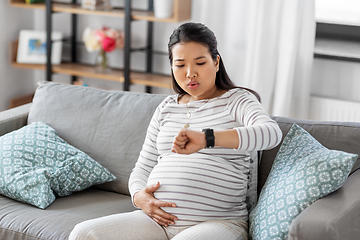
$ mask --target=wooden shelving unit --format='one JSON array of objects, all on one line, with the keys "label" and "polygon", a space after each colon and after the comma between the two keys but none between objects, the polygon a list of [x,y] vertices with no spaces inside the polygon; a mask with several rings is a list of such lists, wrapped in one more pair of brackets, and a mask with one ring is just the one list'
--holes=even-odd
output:
[{"label": "wooden shelving unit", "polygon": [[[65,74],[73,76],[82,77],[86,77],[99,79],[119,82],[124,83],[124,71],[115,69],[112,69],[111,72],[106,74],[98,73],[95,71],[94,66],[82,64],[74,63],[60,63],[62,64],[52,66],[53,73],[58,74]],[[131,84],[139,84],[148,86],[152,87],[171,88],[171,77],[157,74],[149,73],[136,72],[132,71],[130,74]],[[18,42],[14,41],[11,45],[11,66],[19,68],[37,70],[46,70],[46,64],[31,64],[17,63],[16,60]]]},{"label": "wooden shelving unit", "polygon": [[[66,74],[78,77],[87,77],[120,82],[125,82],[125,71],[113,69],[110,73],[106,74],[97,73],[92,66],[76,63],[62,63],[59,65],[51,65],[51,73]],[[155,18],[153,11],[141,11],[131,10],[131,20],[144,20],[150,22],[178,22],[190,19],[191,15],[191,0],[174,0],[174,13],[171,18],[163,19]],[[77,4],[67,3],[58,3],[54,0],[52,3],[52,12],[65,13],[76,15],[83,14],[121,18],[126,18],[126,11],[123,9],[114,9],[110,11],[90,10],[81,8],[81,6]],[[171,88],[171,77],[157,74],[130,71],[130,84],[139,84],[151,87]],[[11,43],[12,54],[11,58],[12,66],[20,68],[43,70],[47,70],[47,64],[21,64],[16,62],[17,42],[16,40],[15,42]],[[46,10],[46,6],[45,3],[26,4],[24,0],[9,0],[9,5],[15,7],[34,9],[41,9]]]},{"label": "wooden shelving unit", "polygon": [[[177,22],[184,21],[190,19],[191,15],[190,8],[191,10],[191,0],[174,0],[174,15],[170,18],[161,19],[155,18],[154,13],[149,11],[140,11],[132,10],[132,16],[133,20],[144,20],[154,22]],[[125,11],[120,9],[114,9],[110,11],[106,11],[92,10],[85,9],[80,6],[76,4],[60,3],[56,3],[54,0],[52,12],[59,12],[75,14],[84,14],[104,16],[114,17],[118,17],[122,18],[125,17]],[[46,8],[45,4],[43,3],[26,4],[23,0],[9,0],[9,5],[15,7],[27,8],[32,9],[41,9],[45,10]]]}]

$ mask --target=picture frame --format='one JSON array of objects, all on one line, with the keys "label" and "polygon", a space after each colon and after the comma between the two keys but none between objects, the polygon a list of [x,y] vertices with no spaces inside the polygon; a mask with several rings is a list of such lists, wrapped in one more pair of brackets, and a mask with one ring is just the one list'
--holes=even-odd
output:
[{"label": "picture frame", "polygon": [[[47,62],[46,47],[46,32],[44,31],[25,30],[21,30],[19,34],[19,39],[18,46],[17,57],[16,61],[19,63],[44,64]],[[62,41],[63,33],[54,31],[52,34],[52,47],[51,64],[57,65],[61,63],[62,47]]]}]

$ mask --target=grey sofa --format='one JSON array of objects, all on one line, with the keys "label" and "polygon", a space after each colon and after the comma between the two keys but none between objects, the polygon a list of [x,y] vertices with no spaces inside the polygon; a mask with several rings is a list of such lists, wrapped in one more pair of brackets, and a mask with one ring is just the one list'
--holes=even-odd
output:
[{"label": "grey sofa", "polygon": [[[62,138],[70,144],[82,150],[109,170],[117,177],[116,181],[95,186],[83,191],[74,193],[70,196],[57,198],[50,206],[43,210],[30,205],[18,202],[4,196],[0,196],[0,239],[13,240],[54,240],[67,239],[72,229],[77,223],[90,219],[135,210],[132,205],[127,186],[128,177],[134,165],[144,140],[148,123],[157,105],[164,99],[165,95],[156,95],[116,91],[109,91],[50,82],[42,82],[36,92],[33,103],[9,110],[0,113],[0,136],[20,128],[31,122],[41,121],[53,127]],[[339,190],[317,201],[300,214],[292,223],[290,228],[289,239],[342,239],[360,239],[360,170],[360,163],[358,159],[348,179]],[[292,124],[296,123],[310,133],[326,147],[353,153],[360,154],[360,123],[321,122],[300,120],[278,117],[274,117],[281,127],[284,137]],[[265,182],[279,147],[271,150],[263,151],[259,168],[259,192]]]}]

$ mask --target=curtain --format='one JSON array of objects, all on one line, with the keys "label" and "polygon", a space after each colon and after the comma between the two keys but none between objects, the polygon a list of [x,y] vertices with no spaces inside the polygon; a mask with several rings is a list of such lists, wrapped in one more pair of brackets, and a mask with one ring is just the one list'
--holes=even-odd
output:
[{"label": "curtain", "polygon": [[221,1],[215,0],[193,0],[192,20],[202,22],[215,32],[218,40],[220,53],[230,76],[237,85],[248,87],[257,91],[261,95],[262,103],[267,111],[272,115],[307,119],[309,111],[311,73],[312,69],[315,35],[315,5],[314,0],[225,0]]}]

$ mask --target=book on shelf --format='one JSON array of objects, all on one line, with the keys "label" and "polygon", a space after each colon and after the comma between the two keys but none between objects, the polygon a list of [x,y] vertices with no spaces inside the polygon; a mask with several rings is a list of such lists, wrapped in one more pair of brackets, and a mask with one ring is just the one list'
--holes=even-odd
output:
[{"label": "book on shelf", "polygon": [[29,4],[35,3],[44,2],[44,0],[25,0],[26,3]]}]

